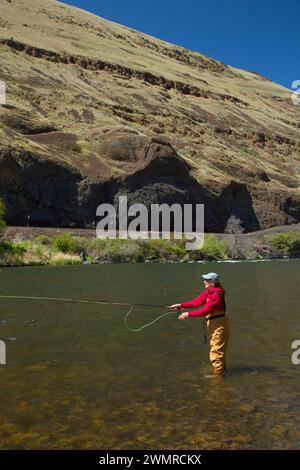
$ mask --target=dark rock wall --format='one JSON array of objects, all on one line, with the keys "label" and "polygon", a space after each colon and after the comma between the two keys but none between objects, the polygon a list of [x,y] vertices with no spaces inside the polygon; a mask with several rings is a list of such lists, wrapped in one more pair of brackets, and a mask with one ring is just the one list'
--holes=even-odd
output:
[{"label": "dark rock wall", "polygon": [[277,224],[292,223],[299,221],[300,215],[300,199],[290,196],[284,197],[283,193],[270,194],[267,189],[252,187],[233,181],[224,187],[218,195],[213,194],[209,189],[201,185],[191,174],[191,169],[186,161],[180,157],[170,143],[163,139],[134,136],[124,136],[124,146],[115,142],[111,147],[104,142],[107,158],[122,159],[124,152],[129,155],[133,166],[127,167],[127,173],[120,177],[113,177],[99,181],[93,181],[83,176],[70,165],[45,158],[28,151],[18,151],[8,148],[0,153],[0,197],[4,200],[6,208],[6,221],[8,225],[26,225],[30,214],[31,226],[84,227],[97,223],[96,208],[100,203],[111,203],[118,206],[118,195],[128,195],[128,205],[135,203],[144,203],[149,209],[151,204],[205,204],[205,230],[212,232],[223,232],[229,218],[233,215],[240,219],[245,230],[249,232]]}]

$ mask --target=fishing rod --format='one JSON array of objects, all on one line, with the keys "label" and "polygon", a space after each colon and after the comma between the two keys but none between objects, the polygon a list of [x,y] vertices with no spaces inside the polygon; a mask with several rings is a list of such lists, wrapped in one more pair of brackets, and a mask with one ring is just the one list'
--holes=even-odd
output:
[{"label": "fishing rod", "polygon": [[115,305],[125,305],[132,306],[130,305],[139,306],[150,307],[165,308],[169,308],[164,305],[153,304],[141,303],[125,302],[106,300],[87,299],[83,299],[56,297],[29,296],[11,295],[0,295],[0,298],[12,299],[43,300],[58,301],[71,302],[92,303],[108,305],[108,304]]},{"label": "fishing rod", "polygon": [[[155,304],[139,303],[135,303],[115,301],[105,300],[87,299],[83,299],[56,297],[29,296],[12,295],[0,295],[0,298],[7,299],[34,300],[59,301],[76,303],[91,303],[103,305],[116,305],[129,306],[129,309],[125,315],[124,319],[124,323],[127,329],[132,332],[137,332],[141,331],[146,328],[151,326],[162,318],[171,314],[177,313],[179,309],[170,311],[160,315],[150,322],[145,324],[138,328],[131,328],[128,323],[128,319],[134,308],[139,306],[142,307],[151,307],[168,309],[170,308],[164,305]],[[207,341],[204,323],[202,326],[204,341],[204,345]]]},{"label": "fishing rod", "polygon": [[69,298],[57,297],[28,296],[12,295],[0,295],[0,298],[6,299],[35,300],[58,301],[69,302],[76,303],[74,302],[83,303],[93,303],[103,305],[115,305],[130,306],[129,311],[125,314],[124,321],[125,325],[129,331],[138,332],[150,326],[155,323],[162,318],[174,312],[175,311],[169,311],[159,316],[150,322],[138,328],[134,329],[130,327],[128,323],[128,319],[135,306],[151,307],[169,309],[164,305],[141,303],[136,303],[113,301],[106,300],[84,299]]}]

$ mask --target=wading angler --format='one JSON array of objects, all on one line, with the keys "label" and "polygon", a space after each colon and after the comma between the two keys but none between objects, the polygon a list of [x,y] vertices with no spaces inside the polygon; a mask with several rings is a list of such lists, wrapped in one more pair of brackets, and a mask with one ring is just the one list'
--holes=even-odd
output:
[{"label": "wading angler", "polygon": [[96,232],[98,238],[143,239],[171,239],[171,233],[175,239],[181,239],[185,237],[187,241],[185,245],[187,250],[196,250],[202,248],[204,240],[204,204],[185,204],[182,206],[179,204],[174,204],[170,206],[167,204],[151,204],[150,212],[145,204],[139,203],[132,204],[128,208],[127,196],[120,196],[117,209],[111,204],[105,203],[98,206],[96,213],[97,217],[102,217],[97,225]]}]

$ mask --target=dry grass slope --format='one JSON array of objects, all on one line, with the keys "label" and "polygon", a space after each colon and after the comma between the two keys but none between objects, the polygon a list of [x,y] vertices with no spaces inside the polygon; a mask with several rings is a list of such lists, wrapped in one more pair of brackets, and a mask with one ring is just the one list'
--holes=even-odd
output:
[{"label": "dry grass slope", "polygon": [[[97,187],[99,204],[107,195],[100,184],[109,183],[113,189],[123,181],[127,189],[134,190],[130,179],[138,172],[140,186],[152,184],[152,193],[156,193],[160,174],[170,193],[172,185],[180,189],[180,181],[171,180],[166,165],[154,171],[150,160],[145,165],[145,153],[153,144],[149,139],[160,137],[164,152],[156,151],[155,160],[172,145],[180,159],[188,165],[191,179],[184,188],[187,200],[207,202],[209,211],[219,213],[210,216],[209,229],[221,231],[232,213],[239,216],[248,230],[298,222],[300,215],[299,180],[300,120],[292,103],[290,91],[255,73],[235,68],[202,55],[162,41],[53,0],[1,0],[0,39],[1,63],[0,80],[6,81],[8,106],[0,106],[0,161],[5,167],[0,186],[0,193],[5,199],[9,212],[15,210],[18,187],[21,183],[13,169],[11,152],[17,152],[20,168],[29,155],[39,161],[55,162],[75,177],[74,195],[79,201],[81,214],[90,201],[85,194]],[[26,212],[33,213],[37,224],[68,223],[64,207],[58,222],[34,202],[33,189],[27,188],[18,204],[21,208],[17,220],[11,217],[12,222],[23,221]],[[75,217],[78,226],[91,221],[91,214]],[[198,193],[189,194],[188,184],[194,186],[195,181],[199,186]],[[176,159],[170,154],[168,160],[172,166]],[[176,190],[172,200],[178,200]],[[58,209],[53,205],[50,212]]]}]

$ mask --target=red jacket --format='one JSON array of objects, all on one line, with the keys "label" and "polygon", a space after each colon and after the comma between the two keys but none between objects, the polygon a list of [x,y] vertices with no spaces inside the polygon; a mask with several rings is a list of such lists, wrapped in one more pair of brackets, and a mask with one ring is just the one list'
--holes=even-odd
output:
[{"label": "red jacket", "polygon": [[179,305],[184,308],[195,307],[206,304],[205,306],[199,310],[195,310],[188,312],[188,317],[206,316],[210,314],[215,311],[225,311],[226,308],[225,303],[225,293],[223,289],[218,287],[213,287],[211,288],[207,288],[202,294],[191,301],[183,302]]}]

